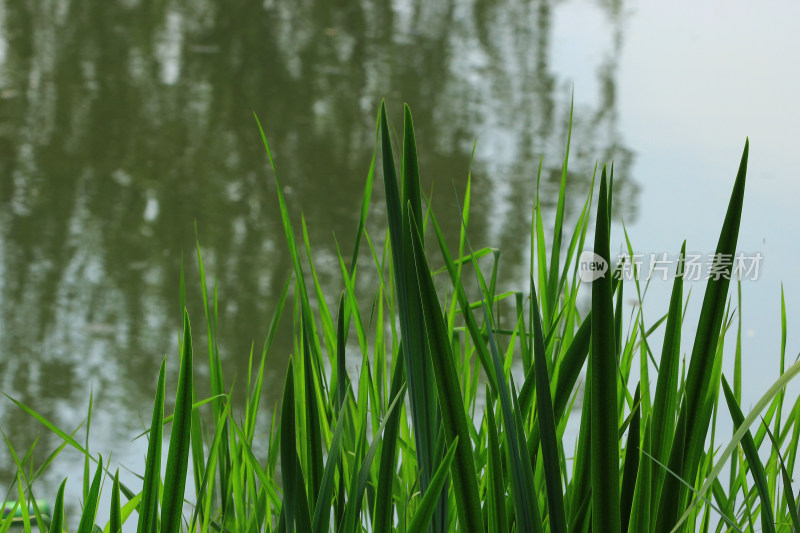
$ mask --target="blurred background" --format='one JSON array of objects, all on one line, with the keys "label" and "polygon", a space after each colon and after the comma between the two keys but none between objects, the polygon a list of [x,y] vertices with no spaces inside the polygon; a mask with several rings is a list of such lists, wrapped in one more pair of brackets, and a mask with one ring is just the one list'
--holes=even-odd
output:
[{"label": "blurred background", "polygon": [[[787,358],[794,361],[800,284],[794,271],[800,261],[798,213],[800,117],[799,35],[791,25],[800,17],[797,3],[672,3],[669,10],[641,2],[572,0],[454,0],[439,2],[286,1],[130,0],[83,2],[72,0],[0,0],[0,381],[3,393],[26,403],[70,432],[85,419],[92,394],[91,447],[136,472],[141,469],[147,442],[131,440],[149,421],[159,364],[166,354],[171,385],[177,377],[180,268],[185,265],[188,306],[195,329],[197,381],[206,386],[207,362],[195,243],[196,224],[209,283],[216,279],[219,293],[219,344],[227,379],[243,389],[251,347],[260,354],[274,306],[291,268],[280,220],[275,184],[253,116],[257,112],[267,134],[294,221],[304,212],[317,268],[333,309],[341,288],[336,242],[347,258],[353,247],[362,192],[374,148],[376,112],[384,98],[394,125],[402,130],[402,103],[409,102],[414,118],[423,184],[450,239],[460,230],[456,194],[462,198],[475,142],[470,237],[474,245],[501,249],[500,290],[526,288],[531,209],[541,157],[544,218],[552,221],[574,90],[574,115],[568,179],[567,224],[572,225],[585,200],[595,163],[615,162],[613,252],[624,244],[623,222],[638,252],[676,254],[684,238],[690,251],[713,253],[746,135],[751,137],[750,160],[740,250],[764,256],[758,279],[743,282],[745,411],[779,374],[781,281],[786,291],[789,328]],[[0,427],[20,455],[39,437],[36,457],[46,457],[61,441],[5,398],[0,403]],[[265,425],[278,398],[291,346],[290,321],[285,319],[268,360],[263,413]],[[65,452],[38,483],[38,495],[51,499],[64,475],[76,506],[83,466],[79,454]],[[382,173],[377,171],[367,230],[378,243],[385,232]],[[666,311],[670,282],[653,281],[644,320],[651,324]],[[10,489],[17,469],[7,448],[0,449],[0,490]],[[686,283],[691,292],[689,327],[701,300],[703,283]],[[366,267],[358,280],[367,291],[376,285]]]}]

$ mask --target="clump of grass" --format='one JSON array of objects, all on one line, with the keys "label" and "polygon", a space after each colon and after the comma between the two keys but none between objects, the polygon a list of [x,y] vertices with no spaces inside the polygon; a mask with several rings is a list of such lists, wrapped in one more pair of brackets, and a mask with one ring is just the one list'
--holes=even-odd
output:
[{"label": "clump of grass", "polygon": [[[336,314],[331,312],[316,273],[304,220],[298,237],[279,186],[276,190],[293,271],[280,295],[259,363],[247,377],[244,416],[233,416],[216,342],[216,289],[210,299],[198,245],[212,397],[199,402],[192,373],[194,352],[188,312],[184,311],[180,369],[174,413],[165,418],[165,360],[158,376],[142,489],[127,488],[88,447],[29,407],[12,400],[64,440],[45,467],[68,445],[86,456],[83,509],[77,531],[89,533],[94,525],[103,478],[112,480],[108,532],[136,522],[138,531],[290,531],[519,532],[752,530],[757,523],[763,531],[800,530],[792,480],[800,433],[800,399],[784,411],[784,387],[800,370],[800,362],[785,369],[781,358],[781,376],[746,416],[741,410],[741,321],[738,328],[733,390],[722,372],[723,345],[732,319],[728,296],[731,266],[718,265],[727,275],[708,281],[687,369],[679,366],[684,302],[681,260],[667,311],[652,325],[645,325],[640,306],[625,337],[622,331],[622,285],[608,273],[591,285],[591,311],[583,316],[576,303],[580,289],[577,258],[585,246],[594,199],[592,186],[574,228],[564,228],[568,148],[565,156],[549,261],[539,197],[533,199],[529,288],[525,291],[496,293],[497,252],[472,248],[468,238],[470,180],[464,195],[458,250],[448,249],[436,217],[420,193],[417,151],[410,109],[405,108],[401,163],[398,174],[384,106],[378,116],[376,147],[364,190],[356,243],[349,266],[339,254],[343,287]],[[272,418],[264,457],[253,452],[265,363],[291,288],[295,347],[288,364],[279,418]],[[16,518],[25,530],[66,531],[63,482],[49,517],[39,509],[31,484],[42,472],[25,472],[29,454],[21,459],[12,449],[18,468]],[[746,143],[717,248],[717,258],[735,254],[743,203],[748,152]],[[609,264],[613,173],[602,166],[595,212],[593,252]],[[382,164],[388,228],[383,250],[375,248],[366,223],[379,147]],[[577,441],[564,441],[565,426],[578,399],[577,384],[583,367],[586,373]],[[344,357],[354,331],[362,363],[358,375],[348,375]],[[367,304],[356,289],[359,267],[378,273]],[[723,448],[717,444],[716,418],[729,416],[737,430]],[[161,477],[162,436],[166,424],[171,424],[165,475]],[[647,337],[663,324],[665,337],[659,354]],[[501,323],[496,310],[500,304],[514,308],[511,319]],[[372,264],[358,266],[360,246],[367,245]],[[511,374],[511,360],[520,359],[523,375]],[[656,368],[655,390],[650,391],[650,360]],[[15,518],[0,519],[0,531],[7,531]],[[265,133],[260,130],[269,161],[275,170]],[[726,464],[731,472],[727,483],[719,477]],[[184,309],[185,289],[182,276],[179,290]],[[638,364],[640,382],[629,379]],[[97,463],[89,484],[90,462]],[[785,352],[785,306],[782,310]]]}]

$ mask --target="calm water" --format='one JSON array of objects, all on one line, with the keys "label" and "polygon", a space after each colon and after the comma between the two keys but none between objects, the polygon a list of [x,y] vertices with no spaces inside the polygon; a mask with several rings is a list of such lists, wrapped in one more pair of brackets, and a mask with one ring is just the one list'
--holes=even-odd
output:
[{"label": "calm water", "polygon": [[[797,7],[786,2],[770,11],[705,7],[689,19],[633,3],[488,1],[412,2],[240,1],[223,8],[217,2],[157,0],[102,2],[1,0],[0,5],[0,376],[3,390],[71,431],[83,420],[93,391],[92,445],[137,470],[146,444],[129,442],[149,416],[158,365],[166,353],[174,380],[180,319],[178,281],[182,256],[186,266],[189,308],[196,332],[198,381],[207,375],[194,231],[197,224],[207,274],[219,284],[220,347],[228,382],[243,384],[252,342],[260,352],[275,301],[290,270],[273,181],[253,118],[256,111],[266,129],[291,211],[305,216],[322,283],[332,298],[341,290],[334,245],[352,249],[362,188],[372,154],[376,111],[384,97],[397,126],[403,101],[413,109],[425,190],[434,190],[434,204],[449,236],[458,230],[453,186],[462,195],[474,141],[472,241],[502,249],[502,287],[523,287],[532,199],[540,157],[544,156],[543,185],[551,212],[560,171],[573,86],[575,93],[569,215],[581,207],[595,161],[615,161],[616,221],[624,221],[641,252],[676,252],[687,236],[690,249],[712,252],[746,134],[751,136],[751,170],[741,249],[765,254],[764,277],[745,287],[746,346],[755,352],[745,369],[756,369],[746,400],[753,401],[777,373],[780,281],[785,281],[790,315],[800,291],[791,266],[798,264],[797,179],[800,113],[795,98],[800,85],[792,57],[800,53],[800,42],[788,22],[797,19]],[[0,402],[0,425],[15,447],[24,450],[42,432],[37,448],[47,453],[59,443],[8,401]],[[292,342],[285,322],[270,357],[264,409],[274,406]],[[47,475],[39,490],[47,494],[69,472],[78,491],[82,462],[68,453]],[[368,223],[371,236],[383,235],[384,214],[379,173]],[[8,486],[16,470],[7,451],[0,451],[0,486]],[[649,321],[657,319],[667,300],[656,286]],[[702,285],[695,285],[692,297],[699,302]],[[791,358],[798,344],[789,336]]]}]

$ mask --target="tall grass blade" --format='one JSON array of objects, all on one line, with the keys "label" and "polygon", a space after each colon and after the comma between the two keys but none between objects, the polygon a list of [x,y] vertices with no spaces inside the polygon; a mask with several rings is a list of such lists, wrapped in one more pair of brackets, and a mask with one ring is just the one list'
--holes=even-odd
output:
[{"label": "tall grass blade", "polygon": [[114,478],[112,489],[109,526],[110,528],[110,533],[120,533],[122,525],[121,512],[120,492],[119,475],[119,469],[117,469]]},{"label": "tall grass blade", "polygon": [[[558,366],[558,374],[553,395],[553,409],[555,420],[562,420],[566,412],[571,395],[589,353],[591,337],[591,311],[579,327]],[[531,371],[526,378],[520,393],[519,401],[523,415],[527,415],[530,408],[535,390],[535,371]],[[531,463],[533,463],[540,443],[540,431],[538,423],[532,425],[527,441],[528,453]]]},{"label": "tall grass blade", "polygon": [[[225,409],[220,415],[215,424],[216,430],[208,451],[206,462],[203,468],[204,473],[200,481],[199,488],[197,492],[199,500],[202,495],[203,501],[198,501],[191,518],[189,530],[194,532],[194,525],[199,515],[202,522],[210,519],[210,509],[214,494],[213,490],[214,480],[214,473],[219,457],[220,443],[222,439],[222,433],[228,428],[223,419],[228,417],[230,405],[228,402]],[[245,443],[244,447],[248,449],[249,443],[245,438]],[[235,423],[233,428],[236,429]]]},{"label": "tall grass blade", "polygon": [[[89,489],[90,467],[90,459],[91,455],[87,452],[84,456],[83,496],[83,500],[87,500]],[[85,437],[85,449],[89,452],[89,438],[91,425],[93,405],[93,388],[90,392],[90,395],[87,413]]]},{"label": "tall grass blade", "polygon": [[640,452],[640,425],[641,415],[640,396],[641,382],[637,387],[634,396],[634,413],[628,431],[628,436],[625,449],[625,462],[622,477],[620,501],[621,528],[623,532],[629,530],[635,492],[639,474]]},{"label": "tall grass blade", "polygon": [[[768,407],[780,391],[784,390],[788,383],[800,373],[800,361],[797,361],[782,374],[756,403],[735,432],[726,448],[719,454],[715,456],[715,463],[712,469],[706,474],[704,482],[700,489],[696,491],[697,495],[671,530],[675,532],[694,510],[699,503],[699,498],[704,496],[710,489],[734,451],[750,427],[757,419],[763,410]],[[686,419],[685,414],[681,412],[681,419]]]},{"label": "tall grass blade", "polygon": [[103,472],[103,462],[101,456],[98,461],[98,465],[86,499],[77,531],[77,533],[91,533],[94,526],[94,521],[96,514],[101,483]]},{"label": "tall grass blade", "polygon": [[[665,469],[668,475],[677,479],[689,492],[693,493],[698,500],[703,502],[708,508],[716,512],[720,517],[729,527],[729,529],[738,533],[743,533],[743,531],[737,524],[734,517],[725,514],[721,508],[713,503],[711,500],[702,495],[691,485],[681,478],[677,473],[673,471],[666,465],[657,461],[651,456],[646,455],[654,464],[661,468]],[[708,531],[708,526],[705,519],[700,529],[703,531]],[[673,533],[679,530],[682,524],[682,521],[671,530]],[[749,525],[749,531],[755,531],[752,522]],[[747,507],[751,504],[746,497],[744,504]],[[695,513],[688,511],[687,516],[692,513],[695,519],[699,516]],[[750,511],[748,507],[745,512],[750,516]],[[692,529],[686,529],[690,531],[697,529],[695,525]],[[743,477],[743,471],[739,474]],[[716,479],[714,483],[719,482]]]},{"label": "tall grass blade", "polygon": [[[345,292],[343,292],[340,298],[337,320],[337,342],[336,365],[337,393],[336,406],[339,411],[345,404],[347,397],[347,393],[350,382],[346,369],[346,353],[347,323],[345,309]],[[336,532],[341,523],[344,515],[344,497],[346,493],[344,469],[342,460],[340,458],[339,471],[338,492],[334,514],[335,518]]]},{"label": "tall grass blade", "polygon": [[[384,433],[383,444],[380,461],[373,527],[373,531],[391,531],[393,510],[392,505],[392,489],[395,477],[398,431],[402,409],[396,408],[387,419],[387,423]],[[390,398],[396,398],[405,385],[405,374],[402,357],[398,357],[392,376]]]},{"label": "tall grass blade", "polygon": [[380,133],[380,112],[376,118],[375,141],[373,152],[367,177],[362,195],[362,202],[360,212],[358,229],[357,230],[350,270],[354,278],[355,276],[357,263],[362,236],[364,234],[373,185],[375,164],[377,154],[378,140]]},{"label": "tall grass blade", "polygon": [[[651,504],[652,468],[652,462],[648,459],[643,460],[639,459],[639,471],[637,475],[630,517],[626,530],[632,533],[640,531],[648,531],[652,529],[650,518]],[[651,421],[649,417],[645,420],[644,427],[644,441],[641,450],[642,454],[649,454],[651,450],[652,440]],[[623,515],[622,520],[626,519]]]},{"label": "tall grass blade", "polygon": [[410,219],[414,262],[419,283],[419,299],[421,303],[436,383],[444,428],[447,438],[452,441],[458,437],[460,444],[456,452],[453,484],[460,523],[461,530],[474,532],[482,531],[481,507],[478,492],[477,477],[468,427],[469,422],[466,415],[453,354],[439,302],[424,253],[419,229],[412,214]]},{"label": "tall grass blade", "polygon": [[149,533],[157,530],[159,495],[161,468],[162,438],[164,410],[165,382],[165,370],[166,360],[162,359],[158,379],[149,435],[148,451],[145,461],[145,472],[144,476],[137,529],[137,533]]},{"label": "tall grass blade", "polygon": [[[561,179],[555,219],[553,240],[551,252],[551,259],[549,267],[549,277],[547,289],[547,315],[551,320],[555,312],[558,303],[559,289],[560,259],[566,191],[566,183],[571,135],[573,113],[574,95],[570,108],[569,121],[564,159],[562,167]],[[552,322],[548,321],[547,326],[549,328]]]},{"label": "tall grass blade", "polygon": [[317,401],[317,388],[315,384],[313,375],[314,369],[310,352],[309,333],[304,321],[302,325],[304,348],[305,405],[307,410],[306,423],[306,432],[308,444],[307,470],[306,474],[310,504],[311,508],[315,507],[316,497],[319,492],[324,468],[322,453],[322,436],[320,430],[321,421]]},{"label": "tall grass blade", "polygon": [[[349,410],[345,407],[341,407],[339,412],[322,478],[319,492],[317,496],[312,525],[312,531],[315,533],[324,533],[329,530],[329,526],[334,487],[334,477],[342,450],[342,436],[344,427],[347,423]],[[345,475],[340,467],[340,476]]]},{"label": "tall grass blade", "polygon": [[494,401],[490,391],[487,386],[486,395],[487,405],[485,411],[487,418],[488,438],[487,483],[488,527],[488,531],[508,531],[508,520],[506,511],[505,484],[503,473],[500,444],[494,414]]},{"label": "tall grass blade", "polygon": [[493,330],[493,321],[490,307],[492,303],[490,299],[490,292],[487,288],[476,259],[476,255],[467,239],[474,272],[481,291],[480,305],[483,312],[492,359],[498,381],[498,392],[506,435],[505,443],[509,466],[517,532],[542,532],[542,523],[538,503],[534,506],[535,490],[533,484],[532,461],[526,461],[524,455],[526,448],[524,429],[517,421],[521,414],[515,390],[513,398],[509,391],[508,383],[500,377],[505,375],[500,359],[497,344]]},{"label": "tall grass blade", "polygon": [[296,492],[303,489],[298,484],[295,471],[297,459],[296,458],[295,409],[293,364],[290,358],[287,370],[281,407],[281,463],[283,494],[282,515],[285,520],[287,532],[294,531],[295,523],[295,510]]},{"label": "tall grass blade", "polygon": [[22,525],[26,533],[31,531],[31,522],[30,518],[29,505],[26,500],[23,488],[23,482],[22,480],[23,474],[19,469],[16,476],[19,507],[21,511]]},{"label": "tall grass blade", "polygon": [[64,522],[64,493],[67,479],[64,479],[58,489],[51,519],[49,531],[51,533],[61,533],[65,529]]},{"label": "tall grass blade", "polygon": [[569,508],[570,524],[570,532],[590,531],[591,525],[591,465],[592,457],[590,453],[591,437],[591,397],[592,369],[590,364],[587,368],[578,437],[574,457],[573,472],[570,489]]},{"label": "tall grass blade", "polygon": [[778,457],[783,484],[784,492],[787,502],[788,511],[794,533],[800,531],[800,517],[798,517],[798,511],[795,497],[791,488],[792,480],[787,470],[782,456],[780,452],[780,446],[775,437],[765,424],[767,434],[772,442],[774,450]]},{"label": "tall grass blade", "polygon": [[[617,369],[616,346],[614,335],[614,315],[612,301],[611,278],[608,274],[599,278],[592,283],[592,343],[590,360],[592,379],[590,391],[591,429],[591,470],[592,520],[593,530],[611,533],[619,533],[621,529],[619,485],[619,447],[617,417]],[[609,238],[610,226],[608,215],[608,197],[606,171],[604,166],[601,176],[594,247],[594,253],[610,264]]]},{"label": "tall grass blade", "polygon": [[[693,480],[698,470],[710,422],[711,411],[706,404],[715,361],[715,356],[725,308],[731,273],[731,263],[725,264],[724,258],[731,258],[735,255],[742,211],[749,147],[747,139],[718,243],[712,269],[722,274],[716,279],[710,279],[707,285],[687,373],[683,402],[687,408],[681,411],[681,418],[690,417],[687,421],[685,440],[674,441],[670,459],[670,469],[678,473],[684,479]],[[663,491],[668,497],[662,499],[659,511],[658,527],[663,530],[673,525],[686,492],[685,488],[673,475],[666,478]],[[684,459],[681,463],[673,463],[673,456],[683,455]],[[676,449],[683,448],[683,452]]]},{"label": "tall grass blade", "polygon": [[[421,205],[420,176],[412,117],[408,105],[404,105],[404,121],[401,175],[401,198],[403,213],[402,234],[391,236],[392,240],[402,235],[404,269],[407,295],[406,302],[409,318],[409,340],[408,347],[410,358],[406,362],[406,371],[410,373],[409,384],[414,383],[415,388],[412,394],[412,409],[416,409],[415,431],[420,433],[422,447],[418,445],[417,453],[423,472],[421,488],[426,490],[440,457],[436,452],[436,435],[439,429],[440,417],[436,395],[435,372],[432,367],[431,341],[427,337],[429,332],[424,321],[424,306],[416,296],[421,281],[415,267],[415,256],[412,250],[415,243],[414,228],[411,221],[418,221],[422,230],[423,215]],[[444,532],[447,500],[443,498],[439,502],[434,518],[433,530]]]},{"label": "tall grass blade", "polygon": [[444,261],[454,289],[457,301],[467,329],[471,336],[480,362],[493,392],[497,394],[497,378],[485,340],[476,320],[459,275],[460,271],[456,266],[445,243],[444,237],[435,215],[431,212],[431,219]]},{"label": "tall grass blade", "polygon": [[[559,463],[558,440],[551,396],[549,375],[540,315],[538,306],[533,305],[534,314],[533,321],[533,349],[536,386],[536,398],[538,425],[540,429],[542,453],[542,463],[544,471],[547,498],[550,520],[550,531],[554,533],[567,532],[567,522],[565,512]],[[536,293],[532,276],[530,280],[531,290],[531,298],[536,302]]]},{"label": "tall grass blade", "polygon": [[[678,387],[683,298],[684,264],[686,245],[684,240],[680,253],[671,295],[654,399],[652,406],[652,429],[653,436],[650,453],[658,461],[667,464],[671,445],[675,432],[675,414],[678,409]],[[659,468],[652,472],[653,484],[652,490],[653,500],[658,503],[665,472]]]},{"label": "tall grass blade", "polygon": [[[770,533],[775,533],[775,519],[772,511],[770,493],[765,472],[751,433],[747,431],[743,436],[741,443],[752,476],[754,480],[761,503],[760,511],[762,531]],[[722,380],[724,394],[734,425],[737,430],[744,420],[744,416],[727,381],[723,375]]]},{"label": "tall grass blade", "polygon": [[345,293],[343,292],[340,298],[337,323],[337,348],[336,357],[337,401],[336,405],[337,409],[341,409],[345,402],[347,391],[350,381],[346,371],[346,344],[347,332],[345,328]]},{"label": "tall grass blade", "polygon": [[306,491],[304,489],[306,483],[304,478],[302,466],[299,457],[295,452],[295,475],[300,486],[304,487],[296,491],[295,512],[296,531],[305,533],[310,532],[312,527],[310,510]]},{"label": "tall grass blade", "polygon": [[181,360],[171,434],[163,488],[161,518],[161,526],[164,531],[179,531],[181,521],[191,436],[191,423],[193,376],[193,358],[191,332],[188,311],[184,309],[183,324],[183,346],[181,352]]},{"label": "tall grass blade", "polygon": [[438,424],[438,413],[428,343],[425,338],[425,325],[423,321],[423,313],[416,295],[418,291],[412,244],[410,217],[413,212],[416,220],[422,220],[419,190],[419,180],[413,129],[409,112],[405,113],[405,131],[402,175],[403,181],[402,200],[399,190],[385,107],[382,103],[381,110],[381,134],[385,190],[388,222],[400,325],[414,431],[417,459],[420,470],[420,485],[423,491],[427,487],[435,465],[435,437]]},{"label": "tall grass blade", "polygon": [[395,409],[399,410],[405,394],[405,386],[400,391],[400,392],[392,401],[386,413],[386,416],[376,432],[370,447],[365,455],[360,467],[351,480],[351,485],[349,493],[351,496],[348,501],[344,522],[345,526],[341,529],[347,533],[356,531],[356,522],[360,514],[362,497],[366,488],[372,463],[386,425],[392,414]]},{"label": "tall grass blade", "polygon": [[458,445],[458,437],[456,437],[436,471],[426,492],[422,499],[408,528],[406,533],[423,533],[427,530],[446,480]]}]

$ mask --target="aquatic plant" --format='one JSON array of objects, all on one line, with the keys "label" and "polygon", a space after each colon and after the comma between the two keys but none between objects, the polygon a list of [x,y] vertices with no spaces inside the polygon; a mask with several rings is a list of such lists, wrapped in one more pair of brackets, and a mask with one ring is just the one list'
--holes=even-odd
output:
[{"label": "aquatic plant", "polygon": [[[165,360],[158,377],[142,488],[127,487],[88,446],[29,407],[12,399],[64,442],[35,473],[11,448],[18,467],[16,519],[27,530],[66,531],[63,482],[48,517],[36,502],[32,483],[67,445],[85,454],[84,505],[77,532],[92,532],[103,478],[112,479],[109,532],[136,521],[138,531],[289,531],[520,532],[754,530],[800,530],[792,479],[800,434],[800,399],[785,407],[785,386],[800,370],[800,363],[792,364],[768,390],[746,416],[741,409],[741,320],[737,313],[734,388],[722,373],[723,346],[734,316],[728,297],[732,265],[716,265],[724,275],[708,280],[687,366],[681,369],[680,352],[685,309],[682,258],[678,265],[668,310],[653,324],[645,325],[638,282],[636,311],[623,335],[623,287],[613,267],[591,283],[591,309],[584,314],[577,302],[583,285],[578,274],[594,210],[592,251],[597,259],[611,266],[610,245],[613,168],[601,167],[596,202],[594,180],[574,227],[565,228],[568,138],[552,235],[549,244],[538,194],[533,200],[529,281],[527,289],[497,293],[498,251],[473,248],[468,237],[471,186],[468,178],[460,212],[445,215],[462,219],[458,247],[451,250],[419,184],[419,167],[411,111],[405,106],[399,173],[384,106],[377,119],[375,149],[364,188],[354,249],[349,264],[339,252],[342,288],[335,313],[318,279],[304,217],[298,234],[287,207],[264,130],[258,124],[277,187],[278,202],[293,270],[277,302],[259,362],[252,360],[244,389],[247,399],[243,413],[233,413],[217,344],[216,289],[210,299],[199,244],[197,251],[205,313],[211,398],[198,401],[192,370],[194,353],[189,315],[185,309],[174,414],[165,417]],[[270,349],[288,299],[291,303],[294,346],[287,368],[281,406],[274,410],[267,437],[255,436],[266,363],[279,357]],[[735,254],[743,203],[748,153],[746,142],[714,257]],[[380,249],[370,237],[367,221],[378,154],[382,165],[388,227]],[[722,446],[714,428],[719,417],[731,417],[736,432]],[[348,374],[345,351],[354,349],[362,363],[356,376]],[[581,417],[576,440],[564,438],[569,417]],[[171,424],[165,473],[161,475],[163,431]],[[357,273],[370,269],[378,285],[365,289]],[[659,351],[648,339],[663,326],[663,343]],[[266,440],[266,457],[256,453],[256,440]],[[14,514],[0,521],[0,531],[8,531]],[[786,312],[781,308],[785,353]],[[186,291],[181,275],[180,292],[183,309]]]}]

